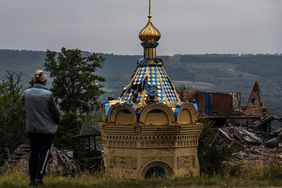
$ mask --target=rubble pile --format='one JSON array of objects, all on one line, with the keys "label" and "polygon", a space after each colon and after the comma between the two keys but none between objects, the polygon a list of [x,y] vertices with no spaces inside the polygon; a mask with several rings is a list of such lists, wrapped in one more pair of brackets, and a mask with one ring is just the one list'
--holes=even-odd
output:
[{"label": "rubble pile", "polygon": [[[58,149],[54,147],[51,147],[51,155],[49,155],[49,161],[47,164],[46,171],[47,175],[49,173],[56,173],[64,175],[74,175],[74,173],[79,171],[80,169],[78,164],[73,159],[63,152]],[[22,144],[11,154],[8,160],[5,165],[0,167],[0,173],[4,172],[9,168],[13,166],[19,166],[23,168],[27,171],[28,167],[28,162],[30,150],[29,145],[23,144]]]},{"label": "rubble pile", "polygon": [[265,164],[273,164],[277,165],[282,166],[282,131],[281,127],[275,130],[268,133],[264,131],[256,126],[251,125],[245,126],[237,126],[229,124],[218,129],[222,134],[226,138],[231,141],[231,143],[239,152],[233,153],[234,159],[230,162],[251,161],[261,161]]},{"label": "rubble pile", "polygon": [[264,143],[261,137],[257,136],[257,133],[246,129],[247,128],[232,126],[227,126],[217,129],[227,138],[235,144],[240,147],[244,147],[249,144],[262,144]]}]

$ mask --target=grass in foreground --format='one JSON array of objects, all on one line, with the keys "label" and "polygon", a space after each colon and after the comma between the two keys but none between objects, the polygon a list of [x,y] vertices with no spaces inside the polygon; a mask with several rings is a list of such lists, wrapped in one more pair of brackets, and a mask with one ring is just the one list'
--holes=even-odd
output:
[{"label": "grass in foreground", "polygon": [[[171,179],[162,179],[138,180],[115,180],[111,178],[104,176],[100,174],[93,175],[87,174],[82,174],[75,177],[65,177],[57,175],[50,175],[45,177],[44,183],[44,187],[73,188],[77,187],[84,188],[88,188],[92,187],[99,188],[145,188],[178,188],[193,187],[197,188],[202,187],[244,187],[282,187],[282,179],[260,179],[262,178],[254,179],[239,178],[229,177],[222,177],[218,176],[210,177],[183,178]],[[23,188],[28,187],[29,180],[27,174],[23,170],[15,169],[11,169],[4,174],[0,176],[0,187],[3,188],[14,188],[12,187]]]}]

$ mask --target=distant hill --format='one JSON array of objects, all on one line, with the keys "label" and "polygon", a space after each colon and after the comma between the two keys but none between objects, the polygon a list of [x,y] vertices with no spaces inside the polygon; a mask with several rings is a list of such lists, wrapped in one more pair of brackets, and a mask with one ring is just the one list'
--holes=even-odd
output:
[{"label": "distant hill", "polygon": [[[200,54],[198,55],[184,55],[164,56],[160,57],[164,60],[166,70],[176,86],[185,85],[187,89],[196,90],[218,91],[222,92],[237,91],[242,93],[243,102],[245,104],[255,81],[259,81],[262,90],[264,101],[270,111],[274,113],[282,115],[282,54],[256,54],[258,55],[248,54],[241,55],[235,54]],[[125,55],[101,54],[106,60],[102,68],[98,72],[105,77],[107,81],[103,84],[107,93],[105,95],[118,97],[121,92],[122,88],[129,80],[136,67],[136,61],[141,56]],[[4,75],[6,71],[22,72],[25,81],[29,81],[35,68],[43,68],[45,52],[41,51],[15,50],[0,50],[0,76]]]}]

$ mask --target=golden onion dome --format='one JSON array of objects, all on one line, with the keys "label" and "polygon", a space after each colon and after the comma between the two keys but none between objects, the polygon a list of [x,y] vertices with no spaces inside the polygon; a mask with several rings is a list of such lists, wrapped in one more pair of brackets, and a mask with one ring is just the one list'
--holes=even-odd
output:
[{"label": "golden onion dome", "polygon": [[160,39],[161,35],[160,31],[153,25],[152,21],[152,17],[150,16],[148,16],[148,21],[146,25],[139,33],[139,37],[142,42],[156,42]]}]

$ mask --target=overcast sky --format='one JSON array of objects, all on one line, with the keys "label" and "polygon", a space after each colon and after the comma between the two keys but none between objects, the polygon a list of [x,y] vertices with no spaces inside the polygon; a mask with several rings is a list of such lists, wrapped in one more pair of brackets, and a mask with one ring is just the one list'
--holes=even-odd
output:
[{"label": "overcast sky", "polygon": [[[142,54],[142,48],[137,34],[147,22],[148,0],[0,0],[0,49],[58,50],[62,47],[71,48],[77,48],[90,51],[120,54]],[[158,53],[164,55],[191,53],[282,53],[282,0],[152,0],[153,24],[161,31],[162,35],[158,49]]]}]

